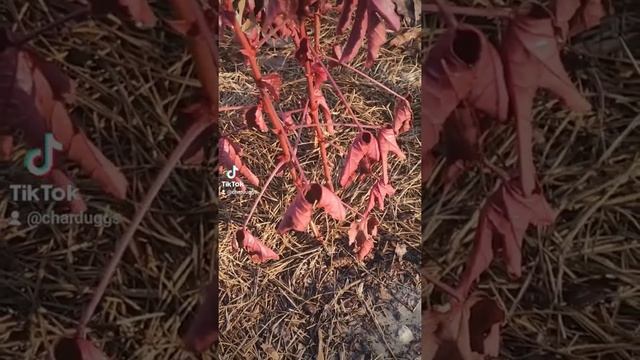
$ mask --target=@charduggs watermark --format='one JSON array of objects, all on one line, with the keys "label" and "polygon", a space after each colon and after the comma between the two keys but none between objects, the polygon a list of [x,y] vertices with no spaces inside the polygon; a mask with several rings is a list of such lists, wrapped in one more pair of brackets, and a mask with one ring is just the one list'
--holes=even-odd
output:
[{"label": "@charduggs watermark", "polygon": [[7,225],[14,227],[21,226],[25,224],[29,226],[50,225],[90,225],[98,227],[110,227],[121,222],[119,214],[103,213],[105,214],[88,214],[90,213],[74,214],[68,213],[64,214],[60,214],[53,212],[45,212],[33,211],[28,214],[25,219],[21,219],[21,214],[17,211],[12,211],[8,220],[6,221]]}]

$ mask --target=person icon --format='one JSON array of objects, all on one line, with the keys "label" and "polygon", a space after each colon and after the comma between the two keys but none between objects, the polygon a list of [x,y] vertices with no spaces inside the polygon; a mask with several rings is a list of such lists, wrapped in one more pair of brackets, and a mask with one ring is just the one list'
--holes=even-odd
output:
[{"label": "person icon", "polygon": [[17,211],[12,211],[10,215],[10,218],[8,224],[11,226],[20,226],[21,224],[20,220],[19,219],[20,213]]}]

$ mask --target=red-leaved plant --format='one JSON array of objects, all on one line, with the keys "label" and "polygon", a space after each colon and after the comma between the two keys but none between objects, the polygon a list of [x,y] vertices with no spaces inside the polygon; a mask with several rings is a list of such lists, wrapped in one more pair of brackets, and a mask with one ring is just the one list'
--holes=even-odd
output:
[{"label": "red-leaved plant", "polygon": [[[522,241],[529,225],[551,225],[557,215],[547,202],[536,177],[533,152],[532,106],[539,89],[545,89],[558,98],[570,109],[577,112],[587,112],[592,108],[573,84],[560,59],[560,49],[567,37],[598,24],[607,11],[601,1],[581,0],[556,0],[550,9],[535,3],[528,3],[518,8],[479,12],[472,8],[456,7],[456,11],[467,14],[504,16],[510,18],[498,48],[476,27],[458,22],[449,5],[443,0],[435,0],[436,9],[422,1],[426,11],[438,10],[447,22],[447,31],[436,40],[423,60],[422,97],[423,110],[421,119],[423,148],[422,171],[423,184],[429,182],[436,169],[438,148],[446,158],[443,180],[445,189],[451,188],[467,167],[477,165],[487,168],[499,176],[500,185],[481,208],[475,235],[473,249],[457,287],[453,289],[427,276],[429,281],[450,295],[452,302],[448,311],[429,310],[423,314],[423,359],[482,359],[499,355],[499,327],[506,316],[498,303],[471,289],[496,256],[504,257],[509,276],[516,279],[522,275]],[[482,152],[484,136],[494,120],[516,125],[519,171],[504,171],[489,163]]]}]

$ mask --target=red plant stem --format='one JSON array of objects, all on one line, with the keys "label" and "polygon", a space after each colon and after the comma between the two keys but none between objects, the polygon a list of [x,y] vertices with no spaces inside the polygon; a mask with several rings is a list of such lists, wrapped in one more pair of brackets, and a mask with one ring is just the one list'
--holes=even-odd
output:
[{"label": "red plant stem", "polygon": [[[358,126],[357,124],[337,123],[335,123],[331,124],[335,127],[339,126],[348,127],[355,127],[359,128],[378,129],[380,128],[380,126],[368,125],[362,125]],[[292,128],[295,129],[299,129],[304,128],[317,127],[317,125],[313,124],[309,125],[305,124],[303,125],[296,125]],[[329,125],[327,124],[322,123],[318,125],[321,126],[327,127]]]},{"label": "red plant stem", "polygon": [[[370,76],[346,63],[340,63],[341,66],[345,67],[363,77],[370,81],[384,90],[397,97],[401,99],[405,102],[410,106],[412,106],[407,99],[403,96],[397,93],[378,81],[370,77]],[[339,63],[339,60],[331,57],[327,57],[328,59]]]},{"label": "red plant stem", "polygon": [[[490,17],[500,17],[511,18],[514,16],[512,8],[496,8],[492,9],[482,8],[465,7],[459,6],[447,6],[451,13],[463,16]],[[422,11],[428,13],[439,13],[440,11],[437,5],[429,4],[422,4]]]},{"label": "red plant stem", "polygon": [[[310,112],[312,120],[316,126],[315,128],[319,146],[322,164],[327,186],[333,193],[334,187],[332,182],[331,171],[327,155],[325,138],[318,118],[318,104],[316,100],[315,89],[316,87],[314,83],[313,74],[311,67],[311,60],[307,58],[304,63],[305,75],[307,82],[307,90],[311,112]],[[304,22],[301,25],[301,32],[302,36],[308,38]]]},{"label": "red plant stem", "polygon": [[218,90],[218,57],[215,39],[208,25],[204,14],[200,4],[195,0],[171,0],[171,4],[174,11],[180,19],[197,27],[196,35],[187,35],[189,49],[193,57],[198,77],[202,85],[211,107],[212,112],[217,115],[218,99],[219,95]]},{"label": "red plant stem", "polygon": [[10,42],[11,45],[18,47],[32,40],[47,31],[59,26],[63,25],[69,21],[77,18],[87,16],[90,12],[90,7],[84,7],[69,14],[65,16],[55,20],[53,22],[42,27],[13,41]]},{"label": "red plant stem", "polygon": [[325,71],[331,83],[333,88],[341,101],[344,105],[347,111],[354,121],[360,130],[362,132],[362,126],[358,119],[352,110],[350,106],[339,87],[332,76],[329,71],[324,64],[320,61],[319,63]]},{"label": "red plant stem", "polygon": [[315,50],[316,54],[320,54],[320,34],[321,30],[320,15],[317,11],[314,15],[314,38]]},{"label": "red plant stem", "polygon": [[383,178],[383,182],[385,185],[389,184],[388,167],[387,155],[383,156],[382,155],[381,153],[382,158],[381,160],[382,166]]},{"label": "red plant stem", "polygon": [[446,0],[433,0],[431,1],[435,2],[440,12],[443,16],[446,23],[449,28],[457,28],[458,26],[458,22],[454,15],[451,11],[449,6],[446,2]]},{"label": "red plant stem", "polygon": [[243,228],[246,228],[252,216],[255,211],[260,200],[264,194],[268,186],[282,166],[287,162],[284,161],[280,161],[270,175],[264,184],[249,213],[243,224]]},{"label": "red plant stem", "polygon": [[[281,121],[278,116],[269,94],[265,87],[261,85],[262,77],[255,53],[255,49],[250,44],[243,31],[237,17],[234,16],[232,26],[236,39],[240,44],[244,52],[245,57],[249,62],[253,77],[259,89],[261,95],[261,99],[267,114],[273,127],[283,152],[284,161],[291,161],[292,158],[290,145]],[[291,167],[291,173],[295,184],[299,182],[295,171],[295,167]],[[233,5],[231,1],[226,1],[225,5],[228,11],[233,11]]]},{"label": "red plant stem", "polygon": [[200,121],[193,124],[182,138],[157,176],[148,192],[146,193],[125,233],[117,243],[114,254],[104,270],[99,284],[93,293],[92,297],[90,302],[84,310],[77,329],[77,336],[81,338],[86,338],[86,327],[97,307],[125,251],[128,247],[136,231],[159,191],[169,176],[193,141],[207,128],[212,124],[207,121]]}]

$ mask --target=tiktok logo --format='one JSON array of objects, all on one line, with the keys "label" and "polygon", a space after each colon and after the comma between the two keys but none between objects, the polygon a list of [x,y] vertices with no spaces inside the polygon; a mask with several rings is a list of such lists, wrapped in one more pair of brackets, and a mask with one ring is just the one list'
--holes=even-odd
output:
[{"label": "tiktok logo", "polygon": [[[28,151],[25,157],[24,163],[29,172],[37,176],[43,176],[49,173],[53,166],[53,154],[54,150],[63,151],[63,145],[57,141],[52,133],[46,133],[44,141],[44,149],[32,149]],[[39,167],[36,163],[36,159],[42,159],[42,163]]]},{"label": "tiktok logo", "polygon": [[238,169],[235,165],[233,165],[231,170],[226,171],[226,177],[230,179],[234,179],[236,177],[236,173]]}]

